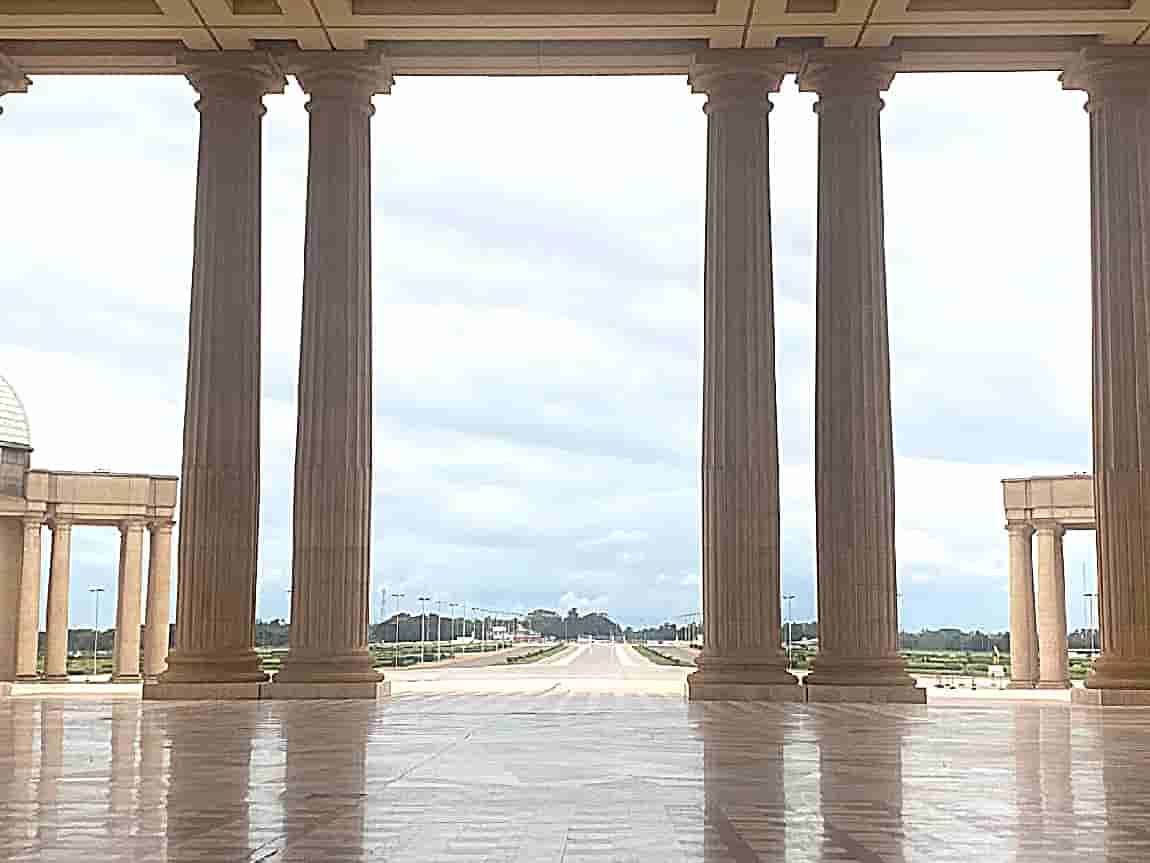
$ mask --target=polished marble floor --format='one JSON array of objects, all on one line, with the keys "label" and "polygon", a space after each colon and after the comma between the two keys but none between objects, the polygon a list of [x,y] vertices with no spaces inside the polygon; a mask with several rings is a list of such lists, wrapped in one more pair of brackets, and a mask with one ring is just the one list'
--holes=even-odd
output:
[{"label": "polished marble floor", "polygon": [[0,861],[444,861],[650,861],[654,863],[784,861],[932,861],[1150,861],[1150,709],[1085,710],[1064,704],[947,704],[938,707],[691,703],[663,695],[578,693],[558,688],[550,692],[400,695],[386,702],[161,703],[136,700],[13,698],[0,703]]}]

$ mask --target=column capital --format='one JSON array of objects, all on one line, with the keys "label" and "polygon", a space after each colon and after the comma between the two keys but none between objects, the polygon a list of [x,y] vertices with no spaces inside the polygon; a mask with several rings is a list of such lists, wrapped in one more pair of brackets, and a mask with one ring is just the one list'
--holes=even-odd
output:
[{"label": "column capital", "polygon": [[1140,46],[1111,45],[1085,47],[1068,65],[1060,78],[1063,88],[1069,90],[1085,90],[1089,95],[1088,110],[1096,104],[1116,98],[1122,98],[1146,100],[1150,95],[1150,47]]},{"label": "column capital", "polygon": [[147,524],[147,520],[142,517],[131,516],[124,519],[120,522],[119,527],[122,533],[134,530],[142,531]]},{"label": "column capital", "polygon": [[174,520],[165,518],[150,520],[147,525],[150,532],[155,533],[165,532],[170,533],[173,529],[175,524]]},{"label": "column capital", "polygon": [[1027,522],[1007,522],[1006,529],[1010,535],[1018,535],[1028,537],[1034,533],[1034,526]]},{"label": "column capital", "polygon": [[286,71],[294,75],[301,88],[310,96],[309,109],[315,100],[349,102],[369,105],[374,94],[389,94],[394,81],[390,63],[380,49],[369,49],[360,51],[318,52],[293,52],[279,57]]},{"label": "column capital", "polygon": [[707,113],[737,106],[759,106],[765,111],[772,109],[767,94],[779,91],[784,76],[794,66],[795,56],[792,52],[776,49],[708,49],[696,53],[692,58],[688,74],[688,81],[693,93],[704,93],[709,97],[704,109]]},{"label": "column capital", "polygon": [[822,98],[837,96],[858,97],[870,95],[876,97],[889,88],[896,73],[901,56],[900,51],[889,49],[854,48],[824,48],[809,51],[804,54],[797,78],[799,89],[803,92],[817,92]]},{"label": "column capital", "polygon": [[26,531],[37,530],[41,529],[44,523],[44,517],[43,513],[26,513],[22,518],[23,527]]},{"label": "column capital", "polygon": [[263,95],[283,92],[287,84],[284,72],[267,52],[231,52],[185,51],[180,54],[179,61],[189,82],[202,97],[261,103]]},{"label": "column capital", "polygon": [[1066,533],[1065,529],[1062,524],[1057,521],[1048,519],[1036,520],[1033,525],[1035,532],[1039,534],[1052,534],[1060,537]]},{"label": "column capital", "polygon": [[0,96],[10,93],[25,93],[33,82],[25,75],[19,66],[8,56],[0,54]]},{"label": "column capital", "polygon": [[60,515],[54,514],[48,518],[47,522],[49,526],[53,531],[62,530],[69,530],[73,527],[74,523],[73,519],[71,515]]}]

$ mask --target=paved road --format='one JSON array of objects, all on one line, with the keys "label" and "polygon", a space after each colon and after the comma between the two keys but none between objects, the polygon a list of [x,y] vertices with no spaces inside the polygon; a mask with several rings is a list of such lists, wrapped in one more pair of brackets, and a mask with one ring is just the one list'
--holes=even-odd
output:
[{"label": "paved road", "polygon": [[641,692],[666,695],[681,694],[689,667],[661,666],[648,661],[628,644],[596,642],[570,645],[556,655],[537,662],[511,665],[505,663],[466,667],[458,664],[446,664],[436,667],[409,667],[398,672],[387,672],[396,694],[485,692],[524,693],[554,691],[587,692]]}]

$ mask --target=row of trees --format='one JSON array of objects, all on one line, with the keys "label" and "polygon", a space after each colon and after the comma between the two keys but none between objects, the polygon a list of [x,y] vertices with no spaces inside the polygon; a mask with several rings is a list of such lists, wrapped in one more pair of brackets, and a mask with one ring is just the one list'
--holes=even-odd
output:
[{"label": "row of trees", "polygon": [[[428,613],[426,620],[427,639],[435,640],[440,633],[444,641],[459,636],[489,637],[500,626],[508,633],[527,629],[549,638],[624,637],[630,640],[690,640],[698,637],[700,626],[678,626],[671,622],[639,629],[623,628],[602,612],[592,612],[582,616],[573,608],[564,616],[549,610],[537,609],[522,617],[455,618]],[[900,634],[900,649],[928,651],[989,652],[995,648],[1006,655],[1010,649],[1009,632],[984,633],[978,629],[970,632],[957,628],[940,628]],[[421,616],[401,613],[370,627],[369,639],[374,642],[395,641],[397,621],[400,641],[420,641],[424,623]],[[285,648],[289,645],[289,624],[279,618],[255,623],[256,647]],[[91,652],[95,631],[90,628],[69,629],[68,650],[71,654]],[[1099,649],[1098,629],[1080,629],[1069,633],[1068,648],[1078,650]],[[792,622],[790,626],[789,640],[793,643],[818,636],[817,622]],[[112,651],[115,639],[115,628],[100,630],[98,648],[99,652]],[[788,624],[783,624],[779,641],[786,641]],[[40,650],[44,649],[45,634],[40,632]],[[170,629],[169,644],[174,633],[174,626]]]},{"label": "row of trees", "polygon": [[[990,652],[996,648],[1005,655],[1010,651],[1010,632],[984,632],[980,630],[966,631],[959,628],[946,627],[924,630],[916,633],[900,632],[900,645],[902,650],[968,652]],[[627,637],[642,640],[689,640],[698,637],[699,627],[695,625],[686,627],[667,622],[657,626],[626,630]],[[1068,648],[1078,650],[1099,649],[1099,638],[1097,629],[1078,629],[1068,635]],[[818,638],[818,623],[813,622],[794,622],[789,625],[789,639],[792,643]],[[782,624],[779,641],[788,641],[788,624]]]}]

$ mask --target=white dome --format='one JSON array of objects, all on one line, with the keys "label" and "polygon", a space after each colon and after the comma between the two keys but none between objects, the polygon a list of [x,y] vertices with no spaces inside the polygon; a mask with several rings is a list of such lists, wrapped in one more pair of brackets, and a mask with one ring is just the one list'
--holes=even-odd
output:
[{"label": "white dome", "polygon": [[28,419],[23,405],[19,397],[6,379],[0,374],[0,446],[7,445],[11,446],[31,448],[30,431]]}]

